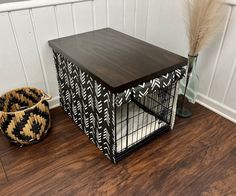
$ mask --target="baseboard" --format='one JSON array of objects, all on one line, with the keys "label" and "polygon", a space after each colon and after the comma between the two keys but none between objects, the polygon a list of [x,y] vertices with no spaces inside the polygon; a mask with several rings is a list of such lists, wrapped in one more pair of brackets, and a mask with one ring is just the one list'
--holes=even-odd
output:
[{"label": "baseboard", "polygon": [[60,106],[59,97],[60,96],[52,98],[49,102],[50,109],[56,108],[56,107]]},{"label": "baseboard", "polygon": [[230,5],[235,6],[236,4],[236,0],[226,0],[225,3]]},{"label": "baseboard", "polygon": [[236,123],[236,111],[231,108],[208,97],[200,93],[198,94],[197,103],[198,103],[203,106],[218,114],[231,121],[235,123]]}]

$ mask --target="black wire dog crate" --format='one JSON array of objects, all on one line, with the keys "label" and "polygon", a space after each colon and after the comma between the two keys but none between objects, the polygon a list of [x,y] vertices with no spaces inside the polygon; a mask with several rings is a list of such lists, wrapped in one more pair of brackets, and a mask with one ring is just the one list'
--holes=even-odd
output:
[{"label": "black wire dog crate", "polygon": [[[175,112],[174,108],[176,107],[177,99],[177,91],[176,93],[177,82],[172,82],[168,87],[162,88],[157,87],[154,91],[154,89],[147,94],[143,96],[139,94],[138,96],[134,96],[132,93],[129,101],[121,102],[117,102],[115,110],[115,119],[116,150],[118,159],[128,152],[137,147],[143,144],[154,136],[158,135],[163,132],[172,128],[173,128],[175,116]],[[146,84],[143,91],[149,90]],[[143,92],[139,90],[135,94]],[[119,95],[117,99],[120,99]]]},{"label": "black wire dog crate", "polygon": [[[183,76],[185,71],[182,67],[187,63],[185,58],[179,56],[118,32],[111,29],[105,29],[91,32],[50,41],[49,44],[53,49],[58,78],[60,98],[61,104],[66,112],[100,150],[110,159],[115,163],[132,151],[174,126],[176,106],[178,95],[177,91],[178,87],[178,82]],[[162,63],[164,59],[168,66],[157,72],[155,68],[152,67],[154,73],[147,77],[141,77],[134,80],[135,70],[134,68],[130,74],[123,70],[123,66],[118,69],[117,65],[123,64],[138,65],[146,58],[151,65],[155,59],[160,58],[156,63]],[[140,55],[140,49],[152,52],[152,56]],[[145,69],[141,69],[141,75],[146,75],[145,70],[150,69],[147,65]],[[125,46],[133,47],[135,51],[130,53]],[[127,83],[126,75],[130,76]],[[137,61],[136,57],[140,58],[141,62]]]}]

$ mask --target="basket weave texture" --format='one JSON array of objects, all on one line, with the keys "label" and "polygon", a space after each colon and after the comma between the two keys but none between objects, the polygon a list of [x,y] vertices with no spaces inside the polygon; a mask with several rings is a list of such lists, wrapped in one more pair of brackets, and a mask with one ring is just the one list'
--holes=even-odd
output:
[{"label": "basket weave texture", "polygon": [[24,87],[13,90],[7,93],[0,97],[0,128],[3,133],[11,142],[22,145],[31,144],[37,142],[45,136],[51,125],[51,121],[48,101],[51,97],[46,94],[41,90],[34,88],[28,87]]}]

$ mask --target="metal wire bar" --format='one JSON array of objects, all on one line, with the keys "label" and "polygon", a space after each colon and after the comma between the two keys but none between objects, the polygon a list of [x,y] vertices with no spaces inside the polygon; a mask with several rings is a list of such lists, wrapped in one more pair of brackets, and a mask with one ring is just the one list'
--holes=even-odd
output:
[{"label": "metal wire bar", "polygon": [[116,137],[116,149],[118,153],[124,153],[138,143],[159,131],[163,127],[170,126],[172,115],[173,104],[174,98],[176,91],[176,83],[174,83],[166,88],[157,90],[145,96],[138,98],[132,98],[130,103],[126,103],[120,106],[116,111],[116,132],[118,133]]}]

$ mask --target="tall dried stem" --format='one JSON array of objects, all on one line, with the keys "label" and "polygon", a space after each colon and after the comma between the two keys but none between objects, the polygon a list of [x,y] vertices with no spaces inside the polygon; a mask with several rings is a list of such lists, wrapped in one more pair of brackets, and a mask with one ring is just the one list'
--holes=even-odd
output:
[{"label": "tall dried stem", "polygon": [[186,15],[187,27],[187,31],[189,39],[189,55],[195,56],[196,55],[204,48],[205,48],[214,37],[222,26],[226,12],[224,4],[224,0],[185,0],[186,4],[187,13]]}]

